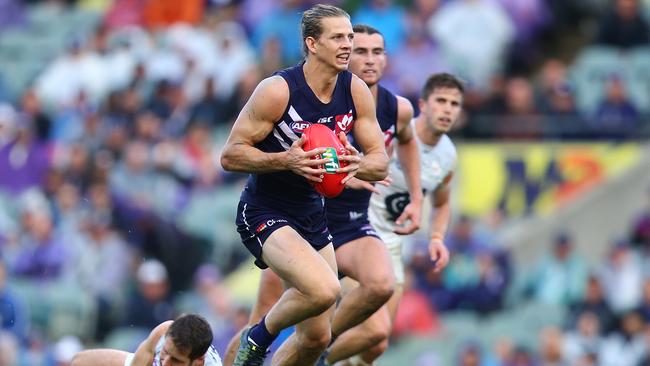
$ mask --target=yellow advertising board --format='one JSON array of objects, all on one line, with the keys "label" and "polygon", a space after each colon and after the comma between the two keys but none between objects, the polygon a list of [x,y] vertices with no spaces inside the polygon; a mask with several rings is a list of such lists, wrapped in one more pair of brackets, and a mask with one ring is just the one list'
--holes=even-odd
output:
[{"label": "yellow advertising board", "polygon": [[636,144],[594,143],[576,144],[518,143],[516,144],[465,144],[458,146],[457,189],[456,199],[463,213],[471,215],[481,215],[498,208],[503,209],[510,216],[518,216],[530,213],[547,214],[573,200],[596,186],[605,180],[620,174],[640,160],[641,150]]}]

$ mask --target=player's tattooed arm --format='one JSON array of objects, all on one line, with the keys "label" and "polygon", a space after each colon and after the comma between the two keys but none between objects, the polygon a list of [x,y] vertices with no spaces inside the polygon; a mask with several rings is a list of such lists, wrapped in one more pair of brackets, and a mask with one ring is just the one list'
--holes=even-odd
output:
[{"label": "player's tattooed arm", "polygon": [[174,321],[167,321],[162,323],[152,330],[148,337],[139,345],[134,354],[134,357],[131,366],[150,366],[153,364],[155,353],[155,349],[156,345],[161,337],[166,333],[169,327]]},{"label": "player's tattooed arm", "polygon": [[417,143],[414,137],[414,132],[410,123],[413,117],[413,109],[411,104],[407,99],[398,96],[398,117],[396,129],[397,145],[397,156],[402,167],[409,192],[410,197],[410,201],[396,221],[399,226],[395,230],[396,233],[404,235],[413,233],[418,230],[420,226],[422,202],[423,197],[420,180],[420,163]]}]

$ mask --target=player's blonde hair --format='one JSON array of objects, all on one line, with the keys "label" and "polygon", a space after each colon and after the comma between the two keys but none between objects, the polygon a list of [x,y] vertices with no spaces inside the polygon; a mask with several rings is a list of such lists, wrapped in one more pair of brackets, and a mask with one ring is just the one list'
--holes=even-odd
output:
[{"label": "player's blonde hair", "polygon": [[324,4],[317,4],[304,12],[301,21],[301,28],[303,44],[303,51],[306,56],[308,54],[308,50],[305,41],[309,36],[317,40],[323,32],[321,19],[333,17],[345,17],[350,19],[349,14],[344,10],[336,6]]}]

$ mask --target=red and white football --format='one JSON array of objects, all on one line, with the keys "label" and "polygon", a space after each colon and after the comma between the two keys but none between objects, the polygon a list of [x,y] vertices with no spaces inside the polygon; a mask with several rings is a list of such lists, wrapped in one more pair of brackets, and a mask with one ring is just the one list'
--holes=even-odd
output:
[{"label": "red and white football", "polygon": [[316,190],[324,196],[328,198],[332,198],[338,196],[345,187],[341,182],[346,177],[347,173],[337,173],[337,170],[347,165],[345,162],[340,160],[339,157],[345,154],[346,150],[340,140],[331,129],[321,124],[312,124],[303,130],[303,134],[306,139],[303,148],[306,152],[321,147],[327,148],[327,152],[313,158],[318,159],[331,159],[330,163],[324,164],[325,173],[322,182],[313,184]]}]

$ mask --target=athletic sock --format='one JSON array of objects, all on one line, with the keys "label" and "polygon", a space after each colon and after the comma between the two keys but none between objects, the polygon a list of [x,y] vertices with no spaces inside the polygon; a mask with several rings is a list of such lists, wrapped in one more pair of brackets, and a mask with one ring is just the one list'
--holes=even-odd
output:
[{"label": "athletic sock", "polygon": [[250,341],[265,351],[277,337],[279,335],[274,335],[269,332],[266,326],[265,321],[265,317],[263,317],[259,323],[252,328],[249,334],[249,341]]}]

